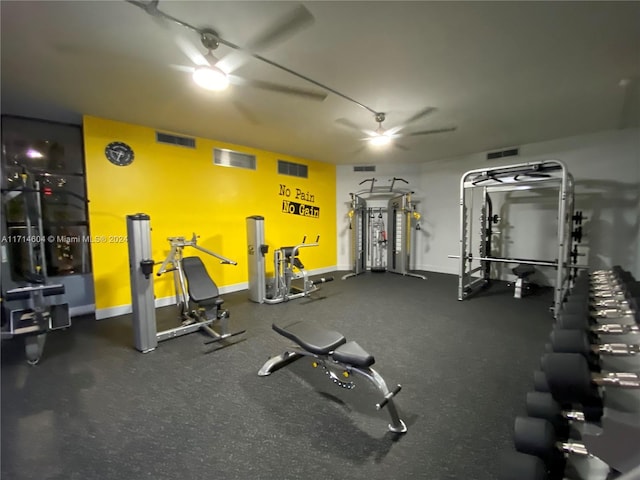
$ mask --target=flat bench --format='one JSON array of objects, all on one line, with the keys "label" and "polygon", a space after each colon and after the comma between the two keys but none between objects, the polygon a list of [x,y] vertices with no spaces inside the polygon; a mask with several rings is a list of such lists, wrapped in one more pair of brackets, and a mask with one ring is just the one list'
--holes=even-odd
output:
[{"label": "flat bench", "polygon": [[[273,330],[297,344],[282,354],[269,359],[258,372],[258,376],[268,376],[276,370],[304,356],[315,358],[314,366],[320,366],[336,385],[348,389],[355,388],[355,383],[343,380],[354,373],[366,378],[380,391],[383,397],[381,401],[376,404],[377,410],[387,406],[391,419],[389,430],[396,433],[403,433],[407,431],[406,425],[399,417],[393,398],[401,389],[400,384],[390,391],[383,378],[371,367],[375,362],[373,355],[369,354],[356,341],[348,341],[341,333],[331,330],[324,329],[311,322],[298,322],[285,327],[272,324]],[[333,370],[337,368],[343,370],[345,374],[341,379]]]}]

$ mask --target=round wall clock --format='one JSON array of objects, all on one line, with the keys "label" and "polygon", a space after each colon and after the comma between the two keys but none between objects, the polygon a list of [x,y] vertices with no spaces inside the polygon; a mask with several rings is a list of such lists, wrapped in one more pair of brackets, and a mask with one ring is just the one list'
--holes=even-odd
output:
[{"label": "round wall clock", "polygon": [[105,150],[105,154],[108,160],[115,165],[120,166],[125,166],[130,165],[133,161],[134,157],[134,153],[131,147],[125,143],[121,142],[112,142],[106,146]]}]

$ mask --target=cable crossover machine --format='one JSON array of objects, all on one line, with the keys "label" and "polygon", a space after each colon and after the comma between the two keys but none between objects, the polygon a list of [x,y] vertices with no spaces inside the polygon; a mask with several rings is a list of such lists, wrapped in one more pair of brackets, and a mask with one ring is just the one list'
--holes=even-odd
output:
[{"label": "cable crossover machine", "polygon": [[[351,237],[352,272],[343,276],[342,280],[367,272],[390,272],[425,279],[425,276],[410,272],[410,254],[414,230],[420,230],[420,215],[416,210],[416,205],[411,196],[414,192],[409,189],[395,187],[396,182],[408,183],[405,179],[393,177],[389,187],[375,187],[376,178],[362,180],[359,185],[371,182],[370,188],[350,194],[349,225]],[[385,227],[385,216],[387,221],[388,231]],[[372,206],[374,203],[381,206]]]},{"label": "cable crossover machine", "polygon": [[[519,264],[513,271],[520,279],[532,271],[525,266],[551,267],[556,270],[553,305],[550,309],[555,316],[558,312],[576,274],[578,269],[588,267],[577,264],[577,257],[585,255],[578,252],[578,244],[582,239],[582,212],[574,212],[574,181],[565,164],[558,160],[547,160],[486,169],[469,170],[462,176],[460,184],[460,254],[447,256],[460,259],[459,268],[458,300],[463,300],[490,285],[490,272],[492,263]],[[493,226],[501,221],[500,216],[494,212],[494,207],[490,194],[494,192],[506,192],[539,188],[556,189],[558,193],[557,202],[557,216],[558,220],[556,244],[557,258],[553,260],[542,260],[518,258],[505,258],[492,255],[496,232]],[[480,239],[478,256],[472,253],[473,238],[472,234],[474,218],[473,205],[473,191],[479,191],[481,198],[479,235]],[[516,294],[521,283],[516,282]]]}]

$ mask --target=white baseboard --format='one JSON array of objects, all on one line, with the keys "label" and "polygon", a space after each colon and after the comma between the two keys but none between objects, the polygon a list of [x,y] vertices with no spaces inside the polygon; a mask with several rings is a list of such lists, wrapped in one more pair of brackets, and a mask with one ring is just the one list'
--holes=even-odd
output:
[{"label": "white baseboard", "polygon": [[[101,320],[132,313],[132,308],[131,304],[116,306],[96,310],[94,305],[88,313],[92,313],[95,309],[95,315],[97,320]],[[242,282],[240,283],[219,287],[220,294],[227,294],[249,289],[248,282]],[[172,296],[155,299],[155,308],[159,308],[176,304],[175,296]],[[319,275],[335,271],[335,266],[311,270],[308,272],[310,276]]]},{"label": "white baseboard", "polygon": [[84,315],[92,314],[96,311],[95,304],[90,304],[86,305],[76,306],[69,308],[69,314],[71,318]]},{"label": "white baseboard", "polygon": [[414,267],[416,270],[429,272],[438,273],[458,275],[458,265],[448,266],[444,267],[440,265],[418,265]]}]

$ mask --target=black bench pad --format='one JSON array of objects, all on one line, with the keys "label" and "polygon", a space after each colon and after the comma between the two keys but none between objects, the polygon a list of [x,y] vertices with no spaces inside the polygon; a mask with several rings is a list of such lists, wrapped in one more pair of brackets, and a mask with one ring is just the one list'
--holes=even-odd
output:
[{"label": "black bench pad", "polygon": [[346,340],[344,336],[336,331],[326,330],[309,322],[301,322],[285,327],[281,327],[275,324],[272,325],[273,330],[298,344],[305,350],[318,355],[326,355],[341,345],[345,344]]},{"label": "black bench pad", "polygon": [[517,277],[525,279],[529,276],[535,273],[535,268],[533,266],[525,265],[520,264],[516,267],[512,269],[512,271]]},{"label": "black bench pad", "polygon": [[192,257],[184,257],[182,260],[182,266],[187,282],[188,292],[191,299],[197,304],[210,304],[221,305],[225,301],[219,297],[219,291],[217,286],[209,275],[200,257]]},{"label": "black bench pad", "polygon": [[334,360],[347,364],[365,368],[369,367],[375,363],[374,357],[363,349],[359,344],[354,341],[349,341],[336,349],[332,355]]}]

